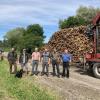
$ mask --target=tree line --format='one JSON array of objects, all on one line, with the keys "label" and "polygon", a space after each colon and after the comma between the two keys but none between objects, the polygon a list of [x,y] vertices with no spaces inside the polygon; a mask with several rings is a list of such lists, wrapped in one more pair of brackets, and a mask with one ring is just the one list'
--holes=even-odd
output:
[{"label": "tree line", "polygon": [[92,21],[93,19],[97,14],[98,13],[100,12],[100,8],[96,8],[89,6],[91,7],[87,7],[81,6],[77,9],[76,14],[75,16],[71,16],[63,20],[60,20],[59,23],[59,27],[60,29],[71,28],[82,25],[87,26],[86,35],[90,40],[90,41],[93,40],[93,33],[92,28],[93,26]]},{"label": "tree line", "polygon": [[100,12],[100,8],[88,7],[81,6],[77,9],[76,14],[75,16],[71,16],[63,20],[60,20],[59,23],[59,28],[61,29],[73,27],[83,25],[87,25],[91,24],[92,19],[95,17],[98,12]]},{"label": "tree line", "polygon": [[11,30],[7,32],[5,36],[4,35],[4,39],[5,40],[1,41],[1,45],[3,45],[5,47],[10,47],[8,48],[14,47],[18,49],[19,50],[23,49],[24,48],[30,48],[31,49],[37,47],[39,48],[43,45],[45,37],[44,34],[43,27],[38,24],[35,24],[27,26],[27,28],[25,28],[19,27]]}]

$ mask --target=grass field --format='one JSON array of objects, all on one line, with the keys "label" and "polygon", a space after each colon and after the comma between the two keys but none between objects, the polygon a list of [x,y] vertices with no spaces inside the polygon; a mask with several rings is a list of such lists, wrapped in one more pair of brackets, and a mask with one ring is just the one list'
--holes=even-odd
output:
[{"label": "grass field", "polygon": [[40,89],[38,86],[34,84],[34,77],[30,77],[30,76],[26,78],[18,79],[13,76],[15,75],[10,75],[8,69],[9,67],[7,61],[2,61],[4,62],[0,62],[0,100],[56,100],[56,97],[52,95],[47,91],[43,89]]}]

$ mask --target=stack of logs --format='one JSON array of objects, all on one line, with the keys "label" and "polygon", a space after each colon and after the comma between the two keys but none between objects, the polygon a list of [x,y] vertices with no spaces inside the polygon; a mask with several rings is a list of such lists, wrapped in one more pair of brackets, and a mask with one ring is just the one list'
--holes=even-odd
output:
[{"label": "stack of logs", "polygon": [[59,31],[54,33],[50,39],[47,45],[50,50],[53,51],[55,48],[58,52],[62,52],[65,48],[68,48],[69,52],[75,56],[79,57],[83,55],[85,53],[90,51],[88,50],[91,50],[90,42],[88,38],[85,34],[86,30],[86,26],[81,26],[72,28],[64,29],[63,29]]}]

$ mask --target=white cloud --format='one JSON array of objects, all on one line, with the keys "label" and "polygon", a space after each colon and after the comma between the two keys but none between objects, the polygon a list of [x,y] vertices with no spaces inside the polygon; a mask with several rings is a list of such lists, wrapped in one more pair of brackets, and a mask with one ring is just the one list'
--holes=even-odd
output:
[{"label": "white cloud", "polygon": [[87,0],[89,1],[85,0],[84,1],[80,0],[76,0],[78,1],[74,0],[13,0],[7,1],[9,0],[2,0],[4,1],[0,1],[0,24],[4,24],[9,23],[13,24],[18,23],[24,23],[28,24],[33,23],[39,23],[45,25],[50,25],[54,24],[53,25],[58,23],[59,19],[61,19],[75,14],[76,9],[81,5],[85,5],[87,6],[91,5],[95,6],[96,6],[97,5],[93,3],[100,3],[100,1],[98,0]]},{"label": "white cloud", "polygon": [[[7,31],[5,28],[5,32],[8,31],[8,26],[9,28],[10,29],[19,26],[26,26],[30,24],[37,23],[38,23],[44,26],[57,26],[59,19],[67,18],[69,16],[75,15],[76,10],[77,10],[80,5],[86,6],[90,6],[99,7],[100,3],[100,0],[0,0],[0,29],[1,31],[3,27],[7,28]],[[53,31],[52,29],[51,31]]]},{"label": "white cloud", "polygon": [[[8,0],[3,0],[5,1],[0,1],[1,2],[0,5],[0,22],[1,24],[5,22],[7,23],[8,21],[8,23],[13,22],[17,22],[22,23],[26,21],[28,21],[25,23],[39,23],[45,25],[58,24],[56,23],[60,20],[59,19],[63,18],[63,16],[68,16],[68,15],[71,11],[73,14],[73,9],[70,9],[70,7],[68,7],[67,2],[56,2],[56,0],[46,0],[48,1],[40,0],[42,1],[38,0],[22,0],[21,2],[18,0],[13,0],[13,3],[12,1],[6,2]],[[61,0],[57,0],[59,1]]]}]

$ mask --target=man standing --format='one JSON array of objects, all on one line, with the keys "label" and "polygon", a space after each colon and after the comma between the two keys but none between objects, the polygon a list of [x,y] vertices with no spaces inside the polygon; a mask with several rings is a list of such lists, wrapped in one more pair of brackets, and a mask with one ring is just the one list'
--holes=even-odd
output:
[{"label": "man standing", "polygon": [[4,60],[3,59],[3,51],[4,50],[0,49],[0,61]]},{"label": "man standing", "polygon": [[[16,63],[17,59],[17,55],[16,50],[17,49],[13,48],[12,47],[11,52],[8,53],[8,56],[7,56],[10,68],[10,74],[15,73],[16,73],[17,69],[17,64]],[[14,72],[12,72],[12,66],[14,66]]]},{"label": "man standing", "polygon": [[49,54],[48,49],[45,49],[42,55],[42,71],[41,75],[44,75],[45,71],[45,67],[46,69],[46,75],[49,76],[49,67],[48,69],[50,62],[50,52]]},{"label": "man standing", "polygon": [[57,71],[57,76],[60,77],[59,66],[60,57],[55,48],[53,53],[51,53],[51,57],[53,70],[53,76],[55,76],[56,75],[55,68]]},{"label": "man standing", "polygon": [[[69,62],[71,62],[71,55],[69,54],[67,49],[65,49],[63,54],[61,55],[63,64],[63,72],[62,76],[65,77],[69,78]],[[65,72],[65,71],[67,71],[67,77]]]},{"label": "man standing", "polygon": [[23,70],[25,69],[25,70],[28,75],[28,65],[27,64],[29,59],[28,52],[27,54],[26,49],[22,49],[24,50],[20,53],[19,59],[19,63],[20,63]]},{"label": "man standing", "polygon": [[35,52],[32,53],[32,74],[30,75],[35,75],[33,74],[37,75],[38,73],[38,64],[40,61],[40,53],[38,52],[38,48],[35,48]]}]

